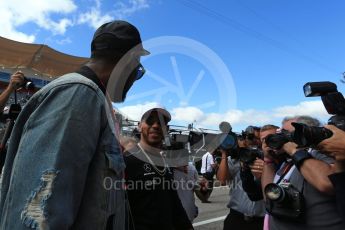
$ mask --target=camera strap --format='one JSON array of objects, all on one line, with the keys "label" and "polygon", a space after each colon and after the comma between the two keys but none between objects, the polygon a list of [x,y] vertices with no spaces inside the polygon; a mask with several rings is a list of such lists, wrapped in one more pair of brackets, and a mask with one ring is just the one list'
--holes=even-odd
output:
[{"label": "camera strap", "polygon": [[290,171],[294,164],[291,162],[287,162],[279,171],[281,170],[282,172],[281,176],[279,178],[275,183],[278,184],[281,182]]}]

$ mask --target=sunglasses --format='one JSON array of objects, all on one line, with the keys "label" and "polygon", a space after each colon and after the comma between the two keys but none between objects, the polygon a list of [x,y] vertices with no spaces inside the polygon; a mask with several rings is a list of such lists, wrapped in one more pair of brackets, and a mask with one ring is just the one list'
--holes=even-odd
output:
[{"label": "sunglasses", "polygon": [[142,78],[146,71],[142,64],[140,62],[137,70],[137,74],[135,80],[140,80]]},{"label": "sunglasses", "polygon": [[[162,126],[164,124],[165,125],[169,124],[168,123],[168,122],[167,118],[163,117],[162,118],[164,119],[161,119],[155,116],[150,116],[145,119],[145,123],[149,125],[150,126],[151,126],[156,122]],[[163,122],[163,124],[162,123],[160,122]]]}]

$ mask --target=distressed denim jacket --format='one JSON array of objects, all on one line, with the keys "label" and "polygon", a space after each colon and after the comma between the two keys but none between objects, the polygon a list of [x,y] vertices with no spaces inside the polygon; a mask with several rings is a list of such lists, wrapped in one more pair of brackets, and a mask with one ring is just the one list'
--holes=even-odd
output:
[{"label": "distressed denim jacket", "polygon": [[114,117],[108,101],[102,92],[94,82],[79,74],[70,73],[52,82],[32,96],[21,112],[16,121],[10,140],[5,165],[3,170],[0,203],[0,230],[36,229],[93,229],[124,229],[125,213],[125,196],[122,183],[124,164],[118,141],[115,134]]}]

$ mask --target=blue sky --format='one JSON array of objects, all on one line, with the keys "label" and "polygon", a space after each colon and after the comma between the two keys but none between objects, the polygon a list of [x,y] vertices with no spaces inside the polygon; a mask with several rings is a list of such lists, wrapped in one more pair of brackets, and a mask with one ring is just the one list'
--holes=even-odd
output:
[{"label": "blue sky", "polygon": [[344,42],[345,34],[344,1],[298,0],[285,1],[269,0],[256,1],[252,0],[221,0],[217,1],[177,0],[129,0],[117,1],[83,0],[52,0],[0,1],[0,36],[27,42],[44,43],[57,50],[73,55],[87,57],[90,53],[90,43],[94,30],[104,22],[114,19],[125,19],[137,26],[141,33],[144,45],[152,48],[152,55],[141,59],[148,72],[142,80],[136,83],[128,95],[128,101],[117,106],[131,118],[137,119],[144,110],[158,104],[163,105],[172,112],[175,124],[185,125],[192,122],[201,127],[215,128],[220,121],[226,120],[232,123],[236,132],[250,124],[261,125],[268,123],[278,124],[285,115],[306,114],[315,116],[325,122],[328,117],[319,98],[304,98],[302,87],[305,82],[329,80],[337,83],[339,91],[345,92],[345,85],[339,81],[345,69],[345,49]]}]

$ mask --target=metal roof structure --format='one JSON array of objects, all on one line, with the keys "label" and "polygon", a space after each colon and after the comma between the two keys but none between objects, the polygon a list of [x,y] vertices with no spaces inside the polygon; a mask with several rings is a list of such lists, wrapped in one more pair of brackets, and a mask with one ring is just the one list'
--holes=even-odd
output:
[{"label": "metal roof structure", "polygon": [[14,41],[6,38],[0,37],[0,68],[5,72],[13,72],[20,70],[26,75],[31,77],[51,81],[66,73],[75,71],[81,66],[88,61],[88,58],[74,56],[63,53],[53,49],[46,45],[42,44],[33,44]]}]

